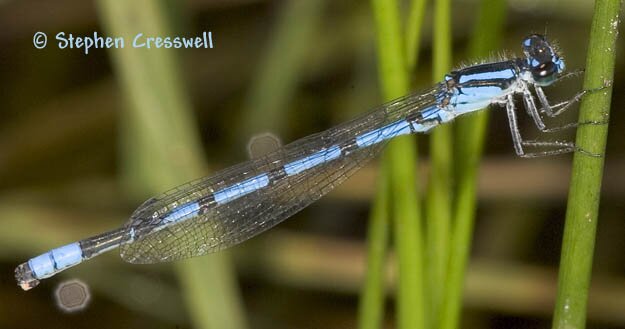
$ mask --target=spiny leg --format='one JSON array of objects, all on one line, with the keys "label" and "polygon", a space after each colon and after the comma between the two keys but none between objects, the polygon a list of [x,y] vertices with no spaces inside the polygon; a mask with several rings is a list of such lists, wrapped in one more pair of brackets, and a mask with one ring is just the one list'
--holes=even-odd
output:
[{"label": "spiny leg", "polygon": [[578,147],[575,143],[571,142],[561,141],[545,141],[527,140],[522,142],[523,146],[540,147],[554,147],[557,149],[533,153],[526,153],[524,157],[536,157],[552,155],[568,153],[574,152],[578,152],[592,157],[601,157],[604,155],[590,152],[582,148]]},{"label": "spiny leg", "polygon": [[585,121],[581,122],[576,122],[565,124],[565,125],[548,128],[542,129],[541,132],[549,133],[556,132],[568,129],[574,128],[585,125],[603,125],[607,123],[608,122],[596,121]]},{"label": "spiny leg", "polygon": [[[570,99],[565,101],[560,102],[554,105],[550,105],[546,96],[542,88],[538,85],[533,85],[538,97],[541,104],[540,112],[547,114],[550,117],[554,117],[558,115],[568,109],[573,104],[579,101],[584,95],[586,91],[579,92]],[[564,80],[582,75],[586,71],[583,69],[578,69],[569,72],[565,74],[561,75],[554,81],[549,85],[554,85]],[[557,110],[557,113],[555,115],[553,110]],[[557,109],[561,107],[566,107],[563,109]]]},{"label": "spiny leg", "polygon": [[[547,128],[538,110],[535,102],[534,97],[527,87],[523,92],[523,99],[525,108],[527,112],[534,121],[537,128],[542,132],[555,132],[567,129],[576,127],[581,124],[598,124],[592,121],[581,123],[570,123],[562,126]],[[536,88],[540,88],[537,85]]]},{"label": "spiny leg", "polygon": [[523,149],[522,140],[518,126],[515,109],[514,101],[512,95],[508,95],[507,100],[505,104],[506,106],[506,111],[508,118],[509,125],[514,148],[517,155],[522,157],[525,154]]},{"label": "spiny leg", "polygon": [[539,147],[555,147],[554,149],[550,150],[528,153],[526,153],[520,157],[528,158],[532,158],[550,156],[563,154],[570,153],[576,151],[576,147],[573,143],[569,142],[549,141],[545,142],[541,141],[531,141],[522,141],[522,146]]},{"label": "spiny leg", "polygon": [[539,113],[532,94],[526,85],[523,89],[523,101],[527,112],[533,120],[536,126],[540,131],[545,131],[546,127]]},{"label": "spiny leg", "polygon": [[592,93],[603,90],[611,85],[607,83],[600,87],[581,91],[577,93],[571,98],[568,100],[557,103],[553,105],[550,105],[547,97],[542,88],[537,85],[533,85],[541,105],[541,112],[545,113],[548,117],[555,117],[561,114],[572,107],[572,106],[580,101],[587,94]]},{"label": "spiny leg", "polygon": [[581,75],[585,73],[585,69],[574,69],[576,70],[572,70],[564,74],[558,76],[556,80],[550,85],[552,85],[561,81],[576,77]]},{"label": "spiny leg", "polygon": [[585,90],[579,92],[574,95],[571,99],[564,101],[558,103],[553,105],[550,105],[547,97],[543,90],[540,86],[535,85],[534,88],[541,104],[541,112],[545,113],[548,116],[553,118],[563,113],[581,100],[589,91]]},{"label": "spiny leg", "polygon": [[[546,96],[543,90],[540,86],[534,86],[538,97],[542,107],[540,111],[550,117],[555,117],[567,110],[573,105],[581,100],[582,97],[588,93],[600,90],[605,88],[605,86],[594,90],[587,90],[579,92],[569,100],[558,103],[554,105],[550,105]],[[541,132],[555,132],[577,127],[583,125],[599,125],[604,124],[607,122],[597,121],[586,121],[582,122],[576,122],[567,124],[560,126],[549,128],[537,126]],[[539,115],[534,108],[527,111],[531,113],[532,117]],[[531,102],[525,102],[526,106],[536,106],[531,97]],[[524,99],[531,96],[527,96],[524,92]]]},{"label": "spiny leg", "polygon": [[[524,141],[521,136],[518,126],[514,102],[512,95],[508,95],[506,103],[506,110],[507,114],[514,148],[516,153],[519,157],[528,158],[541,157],[561,154],[579,151],[582,153],[593,156],[600,156],[586,151],[575,146],[574,143],[562,142],[551,142],[529,141]],[[545,151],[529,153],[525,153],[523,146],[540,147],[555,147],[555,149]]]}]

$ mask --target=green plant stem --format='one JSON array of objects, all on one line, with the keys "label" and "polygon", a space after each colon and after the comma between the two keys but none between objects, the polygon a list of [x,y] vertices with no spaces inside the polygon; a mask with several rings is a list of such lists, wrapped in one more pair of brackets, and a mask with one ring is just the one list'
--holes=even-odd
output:
[{"label": "green plant stem", "polygon": [[410,8],[405,30],[406,38],[406,69],[409,75],[413,72],[418,62],[419,46],[421,38],[423,19],[426,7],[426,0],[411,0]]},{"label": "green plant stem", "polygon": [[[452,213],[451,209],[452,189],[452,126],[444,125],[437,128],[432,132],[430,142],[430,176],[426,206],[426,242],[425,265],[427,277],[427,294],[429,301],[429,313],[434,320],[432,326],[436,326],[436,320],[439,316],[439,311],[446,284],[445,279],[446,267],[449,255],[448,248],[451,219]],[[433,68],[433,78],[435,82],[441,81],[443,77],[449,70],[451,66],[451,4],[449,0],[436,0],[434,4]]]},{"label": "green plant stem", "polygon": [[[603,172],[604,156],[594,157],[577,151],[574,156],[571,182],[569,193],[558,283],[558,291],[552,328],[584,328],[586,320],[586,309],[591,272],[600,197],[600,191]],[[597,0],[595,4],[594,13],[589,40],[584,89],[591,90],[611,84],[614,73],[616,42],[621,0]],[[581,102],[579,118],[579,122],[594,121],[607,122],[604,125],[583,125],[578,128],[576,142],[579,147],[594,154],[604,154],[608,129],[607,121],[609,116],[612,87],[607,87],[601,91],[589,93]]]},{"label": "green plant stem", "polygon": [[[394,214],[393,218],[395,237],[395,243],[399,261],[399,281],[397,289],[397,315],[400,328],[425,328],[425,311],[423,305],[423,284],[420,222],[418,196],[416,184],[406,184],[406,182],[415,182],[416,154],[416,142],[409,138],[402,138],[391,143],[382,161],[381,177],[370,220],[368,240],[368,250],[366,280],[360,301],[359,328],[380,328],[383,316],[384,294],[384,269],[390,214]],[[372,6],[375,16],[378,44],[380,78],[385,99],[392,99],[408,92],[409,84],[408,74],[416,64],[425,0],[412,0],[410,14],[406,25],[409,29],[405,39],[407,60],[404,60],[396,1],[372,0]]]},{"label": "green plant stem", "polygon": [[[383,158],[386,169],[383,173],[387,178],[390,184],[392,197],[388,211],[392,211],[394,227],[395,247],[398,259],[398,284],[396,292],[397,320],[399,328],[425,328],[425,316],[423,296],[423,282],[421,240],[418,197],[415,172],[416,162],[416,143],[414,138],[408,137],[402,137],[391,142]],[[408,92],[409,80],[406,70],[404,46],[405,42],[400,31],[400,18],[397,1],[391,0],[372,0],[372,4],[377,35],[380,77],[384,98],[388,100],[401,96]]]},{"label": "green plant stem", "polygon": [[415,171],[417,154],[415,139],[408,137],[402,137],[391,144],[386,154],[384,161],[388,161],[390,169],[385,173],[391,177],[392,194],[392,206],[394,228],[395,248],[398,262],[397,311],[398,328],[402,329],[419,328],[426,328],[426,304],[424,300],[424,279],[422,249],[420,211],[418,201],[418,194],[416,186],[416,175]]},{"label": "green plant stem", "polygon": [[[450,244],[450,256],[447,271],[447,287],[441,312],[440,328],[451,329],[457,328],[461,312],[464,283],[467,263],[469,257],[476,207],[477,174],[479,163],[482,153],[486,129],[488,121],[488,112],[483,111],[474,115],[460,118],[456,124],[456,175],[456,195],[453,227]],[[505,19],[506,3],[501,0],[482,0],[478,13],[478,18],[469,47],[469,58],[485,58],[501,44],[503,27]]]},{"label": "green plant stem", "polygon": [[306,1],[284,1],[272,37],[263,54],[259,64],[260,70],[255,76],[244,106],[241,128],[235,131],[237,135],[247,140],[240,141],[244,145],[249,137],[256,133],[268,131],[278,133],[286,126],[288,115],[285,113],[297,87],[302,71],[306,64],[307,54],[313,46],[311,40],[321,21],[325,0],[308,0]]},{"label": "green plant stem", "polygon": [[[144,198],[203,175],[206,165],[201,156],[202,152],[196,128],[193,123],[192,110],[179,73],[179,67],[174,50],[153,50],[126,48],[109,52],[128,103],[127,109],[121,112],[121,127],[122,171],[125,184],[135,197]],[[245,328],[244,318],[231,264],[227,255],[222,253],[177,263],[176,267],[191,321],[196,328]],[[98,5],[103,24],[110,35],[129,37],[139,32],[149,35],[172,35],[169,12],[162,2],[145,0],[129,1],[99,0]]]},{"label": "green plant stem", "polygon": [[365,280],[359,303],[358,318],[358,327],[361,329],[377,329],[381,327],[384,315],[385,287],[385,280],[386,258],[388,242],[390,217],[389,211],[389,191],[390,187],[386,175],[381,174],[378,184],[378,192],[374,201],[369,220],[367,244],[367,254]]},{"label": "green plant stem", "polygon": [[398,11],[396,0],[371,0],[376,30],[378,62],[378,68],[382,91],[384,99],[389,100],[400,97],[408,91],[409,85],[409,81],[405,66],[404,41],[402,38],[400,27],[400,17]]}]

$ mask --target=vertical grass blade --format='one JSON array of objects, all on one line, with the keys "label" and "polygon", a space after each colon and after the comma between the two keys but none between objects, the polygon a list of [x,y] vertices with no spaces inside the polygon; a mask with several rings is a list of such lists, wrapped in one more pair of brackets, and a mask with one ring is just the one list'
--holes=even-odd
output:
[{"label": "vertical grass blade", "polygon": [[[454,205],[454,218],[450,244],[450,257],[447,269],[447,287],[441,313],[440,327],[447,329],[458,328],[462,305],[462,301],[466,267],[469,256],[476,209],[477,171],[483,147],[489,112],[483,111],[474,115],[460,118],[456,123],[456,146],[455,150],[456,178],[456,199]],[[478,11],[476,24],[469,47],[469,58],[487,58],[494,50],[498,49],[501,43],[506,10],[506,3],[502,0],[482,0]]]},{"label": "vertical grass blade", "polygon": [[[423,283],[420,220],[417,188],[415,183],[416,151],[415,139],[410,137],[403,137],[391,142],[383,158],[386,178],[390,184],[390,200],[387,212],[393,214],[394,238],[398,262],[398,284],[396,292],[397,320],[399,328],[425,328],[425,315],[423,297]],[[378,50],[380,79],[384,98],[389,100],[408,93],[409,81],[406,69],[405,50],[405,40],[402,36],[400,26],[401,19],[397,2],[393,0],[371,0],[376,28]],[[377,193],[385,193],[384,188]]]},{"label": "vertical grass blade", "polygon": [[[110,54],[128,104],[127,109],[121,113],[122,155],[122,170],[126,185],[139,197],[147,197],[204,174],[205,167],[197,131],[194,125],[190,103],[185,93],[174,50],[156,49],[147,50],[129,47],[124,49],[114,49]],[[226,254],[222,253],[177,263],[177,267],[191,319],[196,328],[245,328],[244,319],[230,262]],[[164,3],[159,1],[134,1],[98,0],[98,6],[102,21],[109,35],[122,36],[129,40],[139,32],[149,35],[173,35],[170,24],[172,20]]]},{"label": "vertical grass blade", "polygon": [[[430,142],[430,178],[428,186],[426,202],[426,237],[425,268],[427,279],[428,312],[433,320],[431,324],[435,327],[439,315],[439,311],[446,284],[445,279],[446,265],[449,257],[448,246],[452,212],[451,209],[453,172],[452,167],[452,127],[448,125],[443,125],[438,127],[432,132]],[[433,68],[433,81],[439,82],[450,69],[452,60],[451,55],[451,0],[436,0],[434,4]]]},{"label": "vertical grass blade", "polygon": [[[425,324],[425,312],[423,308],[423,289],[420,222],[417,186],[405,182],[415,182],[416,154],[416,144],[414,139],[402,138],[392,142],[382,162],[381,176],[369,224],[366,282],[362,294],[359,312],[359,327],[370,329],[379,328],[382,322],[384,299],[384,270],[390,215],[394,213],[395,241],[399,266],[399,281],[397,291],[397,315],[400,328],[423,328]],[[410,12],[406,25],[408,29],[405,40],[406,57],[403,56],[402,38],[399,25],[400,19],[395,1],[375,0],[372,3],[377,30],[380,77],[384,98],[388,100],[406,93],[409,88],[409,74],[417,63],[418,46],[420,42],[425,0],[415,0],[411,2]]]},{"label": "vertical grass blade", "polygon": [[285,126],[288,117],[285,113],[297,87],[301,71],[305,64],[306,54],[315,44],[311,42],[315,31],[318,27],[325,2],[324,0],[316,0],[298,1],[284,1],[275,28],[260,63],[260,69],[251,85],[250,91],[243,109],[242,126],[236,133],[243,138],[247,138],[256,133],[269,131],[277,133]]},{"label": "vertical grass blade", "polygon": [[426,7],[426,0],[413,0],[410,4],[409,14],[405,25],[406,45],[406,70],[408,74],[412,74],[418,62],[419,46],[421,39],[422,26]]},{"label": "vertical grass blade", "polygon": [[[593,157],[576,151],[574,156],[571,182],[569,193],[558,282],[558,292],[553,321],[553,328],[585,328],[586,310],[591,273],[604,161],[604,157]],[[590,90],[610,84],[613,79],[621,0],[597,0],[595,4],[593,19],[591,27],[584,84],[584,90]],[[580,148],[596,154],[604,154],[608,129],[607,122],[609,115],[612,87],[607,87],[600,91],[591,93],[582,100],[580,108],[579,122],[592,121],[606,122],[606,125],[585,125],[578,128],[576,142]]]},{"label": "vertical grass blade", "polygon": [[416,175],[415,171],[417,154],[415,139],[405,135],[388,147],[384,161],[388,161],[386,175],[390,176],[392,189],[391,193],[392,199],[393,226],[398,268],[398,277],[396,291],[397,315],[398,329],[427,328],[426,305],[424,299],[424,280],[422,251],[420,209],[418,202],[418,194],[416,184]]},{"label": "vertical grass blade", "polygon": [[358,318],[358,328],[363,329],[376,329],[381,328],[384,315],[385,289],[385,280],[386,258],[388,242],[390,218],[389,210],[390,186],[388,182],[387,176],[382,174],[378,182],[378,191],[372,207],[368,228],[366,270],[365,275],[365,279],[359,303]]},{"label": "vertical grass blade", "polygon": [[393,0],[371,0],[374,17],[377,43],[378,64],[378,68],[383,96],[387,101],[401,96],[408,92],[409,85],[409,80],[405,65],[404,40],[402,37],[400,26],[401,18],[399,14],[397,1]]}]

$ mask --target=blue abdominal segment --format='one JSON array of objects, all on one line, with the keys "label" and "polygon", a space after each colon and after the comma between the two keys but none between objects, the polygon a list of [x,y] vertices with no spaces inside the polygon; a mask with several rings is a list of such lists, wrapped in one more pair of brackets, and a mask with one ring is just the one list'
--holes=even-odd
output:
[{"label": "blue abdominal segment", "polygon": [[223,204],[241,197],[262,188],[267,186],[269,183],[269,176],[266,174],[261,174],[235,184],[233,186],[227,187],[219,191],[214,193],[214,200],[219,204]]},{"label": "blue abdominal segment", "polygon": [[409,122],[405,120],[400,120],[396,122],[375,130],[373,130],[357,137],[356,138],[356,144],[361,148],[370,146],[381,142],[387,139],[402,135],[411,133],[411,127]]},{"label": "blue abdominal segment", "polygon": [[332,147],[315,153],[307,157],[300,159],[294,161],[284,165],[284,169],[287,175],[292,176],[301,173],[301,172],[319,165],[338,158],[341,154],[341,149],[337,146],[332,146]]},{"label": "blue abdominal segment", "polygon": [[78,241],[70,244],[54,249],[34,258],[30,259],[28,263],[31,269],[37,278],[45,278],[50,276],[57,272],[66,268],[77,264],[82,261],[82,250]]},{"label": "blue abdominal segment", "polygon": [[198,202],[190,202],[176,208],[171,212],[163,219],[163,223],[171,223],[185,220],[193,217],[197,215],[200,210],[200,206]]}]

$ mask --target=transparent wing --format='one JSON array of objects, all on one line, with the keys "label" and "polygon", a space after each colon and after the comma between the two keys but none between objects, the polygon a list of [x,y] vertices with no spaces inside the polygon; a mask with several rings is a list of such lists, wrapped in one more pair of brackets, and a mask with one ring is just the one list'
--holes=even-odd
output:
[{"label": "transparent wing", "polygon": [[385,142],[357,149],[331,161],[325,162],[294,175],[288,175],[271,181],[269,185],[226,203],[214,202],[194,216],[172,224],[163,224],[163,217],[181,206],[201,199],[215,192],[264,173],[268,173],[296,160],[304,158],[337,145],[343,145],[364,133],[374,130],[435,105],[438,88],[433,88],[423,93],[410,95],[384,105],[366,115],[341,125],[296,141],[258,159],[248,161],[217,173],[213,176],[188,183],[147,201],[134,212],[127,227],[126,240],[120,247],[121,258],[132,263],[152,263],[176,260],[205,254],[233,246],[271,228],[323,196],[350,176],[370,159],[379,153]]}]

